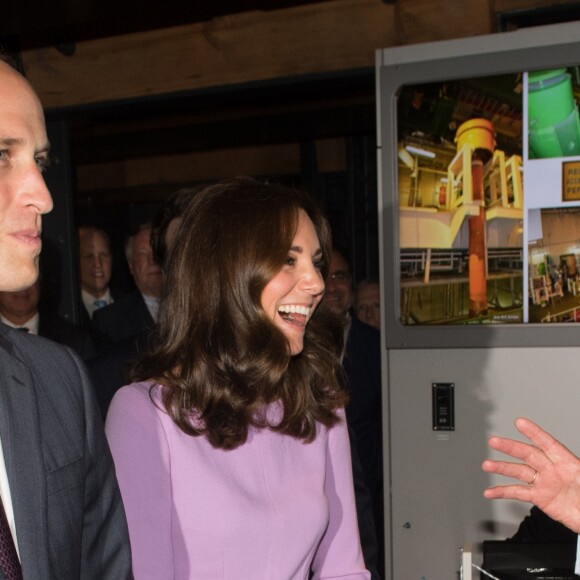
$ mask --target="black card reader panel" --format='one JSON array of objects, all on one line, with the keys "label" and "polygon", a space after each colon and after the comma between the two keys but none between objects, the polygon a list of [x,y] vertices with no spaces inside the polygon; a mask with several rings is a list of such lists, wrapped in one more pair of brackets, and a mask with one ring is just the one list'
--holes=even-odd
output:
[{"label": "black card reader panel", "polygon": [[455,431],[454,397],[454,383],[432,383],[433,428],[433,430],[442,431]]}]

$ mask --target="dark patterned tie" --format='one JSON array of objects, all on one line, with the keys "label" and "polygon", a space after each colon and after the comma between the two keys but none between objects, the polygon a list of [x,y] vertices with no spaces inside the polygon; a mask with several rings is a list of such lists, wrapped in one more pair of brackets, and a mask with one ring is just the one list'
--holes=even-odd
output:
[{"label": "dark patterned tie", "polygon": [[7,580],[23,580],[21,565],[16,550],[14,542],[2,502],[0,500],[0,565],[5,575]]}]

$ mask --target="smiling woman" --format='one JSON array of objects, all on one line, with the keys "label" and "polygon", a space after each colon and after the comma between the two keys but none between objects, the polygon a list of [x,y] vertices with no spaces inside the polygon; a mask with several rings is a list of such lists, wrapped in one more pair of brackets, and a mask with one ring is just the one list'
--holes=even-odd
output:
[{"label": "smiling woman", "polygon": [[[322,296],[331,241],[328,224],[317,205],[303,192],[272,185],[265,185],[249,179],[220,182],[195,195],[184,213],[167,268],[165,290],[159,313],[159,340],[154,352],[144,357],[135,370],[135,379],[158,379],[169,388],[164,393],[164,406],[184,431],[193,434],[205,434],[216,447],[233,448],[244,442],[250,425],[261,420],[253,414],[265,403],[283,399],[285,412],[277,430],[311,441],[315,437],[317,420],[329,427],[337,422],[335,410],[344,403],[344,396],[335,379],[342,347],[342,323],[326,310],[316,308]],[[297,325],[299,318],[278,311],[287,307],[308,307],[308,324]],[[191,425],[189,409],[191,405],[204,415],[203,425]],[[302,339],[307,347],[303,357],[291,358],[302,350]],[[181,369],[176,381],[175,368]]]},{"label": "smiling woman", "polygon": [[169,254],[155,345],[137,364],[132,375],[138,382],[119,390],[109,409],[107,429],[128,517],[136,580],[143,578],[309,578],[368,578],[361,555],[354,500],[348,434],[342,409],[346,398],[337,381],[343,337],[341,320],[321,303],[331,243],[329,229],[321,210],[306,193],[244,179],[217,183],[196,194],[187,206]]},{"label": "smiling woman", "polygon": [[290,355],[298,355],[303,349],[303,342],[306,325],[322,299],[324,284],[321,273],[322,261],[322,252],[313,223],[304,210],[300,209],[297,231],[289,251],[289,256],[281,269],[265,286],[261,298],[261,303],[264,310],[287,338]]}]

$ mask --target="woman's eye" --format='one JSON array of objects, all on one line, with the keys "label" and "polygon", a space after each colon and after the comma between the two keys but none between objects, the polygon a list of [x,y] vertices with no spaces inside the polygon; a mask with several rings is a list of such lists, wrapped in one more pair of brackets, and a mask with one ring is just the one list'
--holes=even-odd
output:
[{"label": "woman's eye", "polygon": [[315,260],[314,262],[314,266],[316,269],[321,270],[324,268],[325,264],[324,260]]},{"label": "woman's eye", "polygon": [[291,266],[295,265],[296,261],[295,257],[289,256],[286,258],[286,265],[290,265]]}]

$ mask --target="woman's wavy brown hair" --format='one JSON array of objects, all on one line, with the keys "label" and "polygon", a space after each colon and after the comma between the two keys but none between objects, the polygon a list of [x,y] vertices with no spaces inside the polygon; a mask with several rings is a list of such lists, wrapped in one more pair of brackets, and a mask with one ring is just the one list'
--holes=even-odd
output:
[{"label": "woman's wavy brown hair", "polygon": [[[132,372],[132,380],[152,379],[166,387],[162,392],[162,404],[181,430],[190,435],[204,435],[215,448],[232,449],[246,442],[249,426],[268,428],[310,442],[316,437],[317,422],[331,428],[339,419],[335,411],[346,403],[346,395],[339,385],[340,354],[343,347],[343,327],[341,321],[321,303],[307,324],[302,353],[291,357],[286,338],[261,307],[261,297],[264,287],[283,267],[297,230],[300,210],[304,210],[313,222],[323,254],[322,276],[326,277],[331,248],[330,228],[318,205],[305,192],[282,186],[262,183],[249,179],[234,179],[210,185],[194,196],[186,208],[168,260],[164,289],[153,348],[141,357]],[[266,405],[281,402],[282,418],[270,425],[265,414]]]}]

